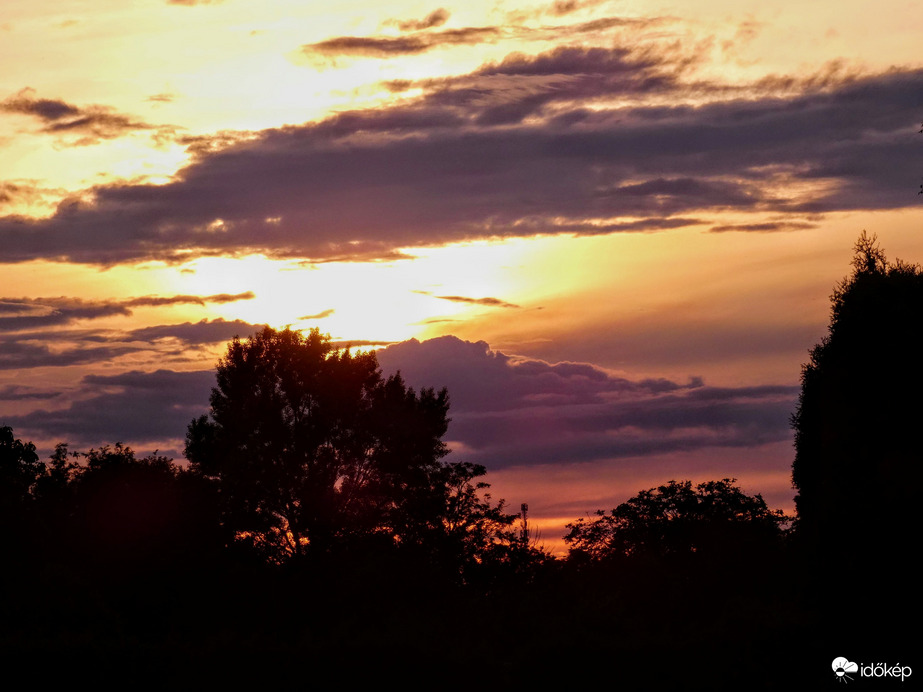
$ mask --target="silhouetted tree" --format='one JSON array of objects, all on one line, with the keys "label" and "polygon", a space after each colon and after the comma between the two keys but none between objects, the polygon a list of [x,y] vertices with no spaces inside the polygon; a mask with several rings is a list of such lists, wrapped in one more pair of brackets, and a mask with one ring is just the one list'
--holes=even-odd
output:
[{"label": "silhouetted tree", "polygon": [[167,566],[211,547],[205,538],[211,529],[211,538],[216,539],[217,511],[214,517],[208,517],[209,504],[216,509],[200,479],[183,471],[169,458],[156,455],[137,458],[130,447],[118,444],[91,450],[82,455],[84,462],[73,480],[72,519],[74,528],[79,534],[76,541],[91,558]]},{"label": "silhouetted tree", "polygon": [[0,427],[0,500],[1,506],[13,509],[28,501],[35,483],[44,474],[44,466],[39,460],[34,446],[31,442],[25,443],[14,437],[12,427]]},{"label": "silhouetted tree", "polygon": [[235,338],[217,367],[217,387],[212,390],[210,415],[194,420],[188,428],[186,455],[195,471],[218,482],[222,500],[223,521],[238,537],[277,563],[301,554],[329,552],[333,547],[371,541],[381,546],[443,546],[459,537],[460,549],[477,534],[483,549],[500,537],[496,529],[506,521],[501,511],[472,498],[483,486],[471,484],[483,473],[483,468],[440,461],[449,451],[441,439],[447,429],[448,393],[425,388],[418,393],[405,385],[399,374],[383,378],[374,353],[356,353],[335,349],[327,338],[314,329],[307,335],[267,328],[243,341]]},{"label": "silhouetted tree", "polygon": [[596,512],[597,518],[591,521],[582,518],[568,525],[569,533],[564,537],[573,553],[595,559],[619,556],[646,555],[662,556],[695,553],[712,553],[730,548],[739,551],[751,547],[762,547],[781,536],[782,526],[789,519],[779,510],[770,510],[760,495],[747,496],[735,484],[735,478],[701,483],[693,488],[690,481],[671,481],[666,485],[642,491],[607,514],[601,509]]},{"label": "silhouetted tree", "polygon": [[811,351],[810,360],[802,369],[802,392],[792,423],[795,433],[796,456],[791,470],[796,490],[797,533],[815,547],[833,552],[841,559],[859,550],[865,556],[910,540],[917,520],[916,509],[922,459],[920,391],[923,387],[923,361],[920,356],[923,333],[923,268],[898,261],[889,263],[874,237],[863,232],[856,244],[852,274],[834,289],[829,334]]},{"label": "silhouetted tree", "polygon": [[39,461],[34,445],[15,438],[11,427],[1,427],[0,432],[0,524],[3,528],[4,537],[2,542],[5,548],[7,560],[18,557],[28,550],[34,538],[32,534],[35,516],[34,509],[34,490],[36,482],[41,478],[44,472],[44,465]]},{"label": "silhouetted tree", "polygon": [[506,512],[504,500],[494,504],[487,492],[489,484],[481,480],[486,474],[485,466],[464,462],[447,463],[432,472],[428,487],[408,504],[402,519],[393,526],[402,545],[429,556],[431,562],[463,575],[466,580],[474,579],[487,580],[531,570],[550,558],[540,547],[533,545],[514,525],[518,515]]}]

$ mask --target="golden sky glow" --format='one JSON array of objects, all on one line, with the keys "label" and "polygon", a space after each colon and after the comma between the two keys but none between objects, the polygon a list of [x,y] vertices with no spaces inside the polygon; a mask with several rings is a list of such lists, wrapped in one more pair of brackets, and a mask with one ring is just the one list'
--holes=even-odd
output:
[{"label": "golden sky glow", "polygon": [[[552,527],[576,507],[614,501],[671,478],[737,476],[746,488],[790,509],[788,431],[778,413],[795,400],[801,363],[825,331],[831,289],[848,270],[852,244],[862,229],[878,234],[889,257],[923,260],[919,196],[923,109],[922,14],[901,1],[663,2],[584,0],[442,3],[299,2],[5,1],[0,12],[0,338],[0,414],[45,447],[62,438],[93,446],[115,440],[181,454],[185,420],[207,401],[174,402],[160,430],[132,419],[89,422],[76,414],[87,402],[107,405],[176,375],[197,393],[229,337],[265,325],[320,330],[366,348],[441,337],[426,353],[457,351],[512,385],[534,375],[499,420],[474,407],[503,397],[461,382],[452,444],[495,471],[495,495],[530,502],[536,520]],[[617,413],[609,404],[633,398],[660,406],[672,395],[690,411],[701,387],[736,404],[696,415]],[[513,442],[543,419],[567,422],[531,461],[517,458]],[[381,359],[402,369],[434,359],[416,386],[440,386],[455,377],[450,363],[419,354]],[[741,423],[734,405],[748,411],[755,396],[766,406]],[[648,450],[642,442],[652,436],[676,442]]]}]

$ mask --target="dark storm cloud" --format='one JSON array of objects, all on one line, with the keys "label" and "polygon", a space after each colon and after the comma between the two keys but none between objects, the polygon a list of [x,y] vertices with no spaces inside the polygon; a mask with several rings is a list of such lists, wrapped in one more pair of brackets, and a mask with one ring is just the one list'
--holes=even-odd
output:
[{"label": "dark storm cloud", "polygon": [[74,135],[79,138],[70,142],[76,146],[94,144],[102,140],[113,139],[133,132],[156,129],[152,126],[126,115],[113,112],[112,108],[96,105],[79,107],[57,99],[35,98],[33,89],[26,88],[0,103],[0,111],[27,115],[35,117],[43,122],[42,132],[58,135]]},{"label": "dark storm cloud", "polygon": [[594,366],[580,363],[552,363],[531,359],[514,358],[490,350],[485,342],[470,343],[451,336],[420,343],[412,340],[378,351],[379,360],[386,371],[400,370],[406,381],[414,387],[447,386],[451,397],[453,422],[447,437],[457,444],[460,456],[496,468],[513,465],[586,461],[709,447],[744,447],[790,439],[789,418],[797,396],[798,387],[770,386],[731,388],[707,387],[698,377],[684,384],[664,379],[634,380],[617,377]]},{"label": "dark storm cloud", "polygon": [[81,398],[65,408],[53,410],[42,409],[18,416],[6,416],[4,424],[11,425],[28,436],[49,439],[63,439],[78,445],[93,446],[120,441],[130,444],[160,441],[184,436],[187,426],[192,419],[207,412],[210,389],[215,383],[214,371],[179,372],[168,370],[158,370],[154,372],[134,371],[112,376],[87,375],[76,394]]},{"label": "dark storm cloud", "polygon": [[480,305],[492,307],[518,308],[520,306],[492,297],[475,298],[455,295],[436,295],[427,291],[418,290],[412,292],[429,296],[446,301]]},{"label": "dark storm cloud", "polygon": [[[203,255],[259,253],[314,262],[397,258],[403,247],[547,233],[604,233],[666,229],[697,223],[715,211],[730,210],[761,215],[738,224],[737,231],[767,231],[765,224],[803,223],[806,217],[835,211],[901,208],[918,205],[918,116],[923,103],[923,70],[905,70],[832,81],[826,86],[785,94],[687,82],[686,70],[696,51],[564,48],[531,58],[513,56],[463,77],[426,84],[424,95],[383,109],[343,113],[320,123],[274,129],[218,147],[196,149],[194,162],[165,185],[121,183],[100,186],[61,203],[53,216],[43,219],[0,217],[0,259],[9,263],[39,258],[101,264],[150,260],[180,261]],[[651,93],[664,97],[661,105],[646,105]]]},{"label": "dark storm cloud", "polygon": [[204,306],[207,302],[220,304],[256,298],[252,290],[238,294],[217,294],[209,296],[180,295],[168,296],[144,296],[122,300],[96,301],[65,297],[33,298],[0,298],[0,331],[11,331],[69,324],[78,320],[97,319],[114,316],[128,316],[132,314],[131,308],[144,306],[155,307],[182,304],[194,304]]}]

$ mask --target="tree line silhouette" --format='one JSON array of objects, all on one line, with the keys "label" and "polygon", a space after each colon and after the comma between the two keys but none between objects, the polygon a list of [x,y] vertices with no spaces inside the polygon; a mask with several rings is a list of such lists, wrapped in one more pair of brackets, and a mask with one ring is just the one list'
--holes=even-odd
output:
[{"label": "tree line silhouette", "polygon": [[794,414],[796,518],[768,508],[761,496],[747,496],[731,478],[694,484],[674,480],[568,525],[568,557],[554,559],[532,537],[525,518],[491,499],[484,466],[447,460],[448,392],[411,389],[398,374],[384,377],[373,354],[338,350],[316,329],[307,334],[269,329],[231,342],[218,365],[208,413],[189,423],[184,466],[157,454],[139,458],[123,444],[74,453],[61,443],[46,462],[8,427],[0,428],[0,525],[4,526],[0,655],[19,665],[37,666],[51,654],[61,670],[113,681],[141,674],[154,686],[186,688],[219,681],[271,685],[300,681],[379,681],[390,678],[449,689],[475,684],[452,671],[474,670],[493,687],[531,682],[571,684],[599,677],[617,684],[679,684],[692,689],[736,688],[745,678],[768,690],[791,679],[792,671],[826,674],[828,650],[850,632],[856,645],[882,641],[885,615],[840,607],[910,590],[909,576],[884,566],[897,550],[910,546],[920,458],[915,397],[923,376],[918,355],[923,268],[886,259],[875,240],[863,233],[856,245],[854,272],[833,291],[830,330],[803,368],[801,398]]}]

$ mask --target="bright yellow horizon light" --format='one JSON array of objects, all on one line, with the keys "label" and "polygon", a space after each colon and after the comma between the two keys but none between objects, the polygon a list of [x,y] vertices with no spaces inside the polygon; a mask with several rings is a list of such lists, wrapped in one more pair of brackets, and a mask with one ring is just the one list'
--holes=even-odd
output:
[{"label": "bright yellow horizon light", "polygon": [[316,327],[336,340],[363,342],[395,342],[415,337],[423,339],[445,333],[444,326],[485,312],[507,309],[458,300],[492,298],[512,304],[527,297],[523,286],[518,285],[516,272],[508,271],[513,264],[524,270],[521,256],[529,251],[527,241],[488,242],[487,241],[442,247],[405,250],[413,258],[373,262],[343,262],[310,264],[255,255],[239,258],[204,258],[167,270],[171,293],[201,295],[254,291],[255,299],[209,306],[212,316],[268,324],[275,328],[307,329]]}]

